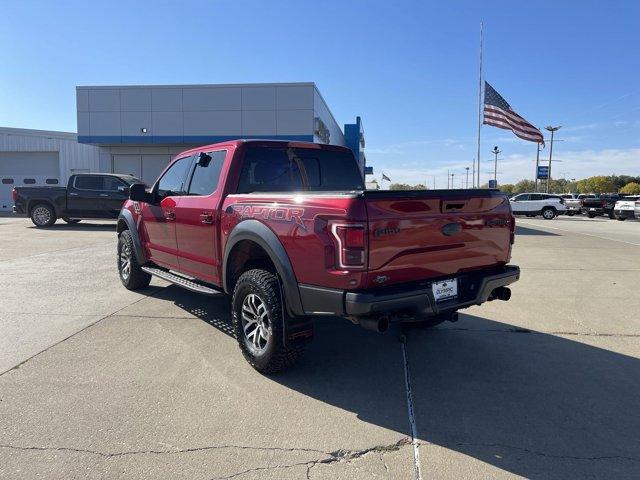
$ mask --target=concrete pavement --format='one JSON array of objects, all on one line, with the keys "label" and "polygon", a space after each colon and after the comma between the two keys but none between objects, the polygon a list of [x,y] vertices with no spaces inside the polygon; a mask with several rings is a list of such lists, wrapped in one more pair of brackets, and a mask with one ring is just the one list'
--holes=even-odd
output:
[{"label": "concrete pavement", "polygon": [[[245,363],[230,333],[228,299],[203,297],[156,280],[145,292],[127,292],[120,284],[116,275],[113,224],[100,227],[88,222],[47,231],[32,229],[28,220],[0,218],[0,235],[18,239],[20,245],[0,257],[0,333],[0,396],[0,478],[275,478],[413,479],[417,477],[405,378],[408,372],[421,478],[637,478],[640,474],[640,329],[638,280],[640,276],[639,245],[604,239],[594,227],[583,235],[569,222],[520,220],[513,261],[522,267],[522,280],[514,285],[512,300],[466,309],[459,322],[429,330],[393,328],[387,335],[375,335],[338,318],[318,321],[316,338],[299,367],[272,377],[260,376]],[[616,225],[616,240],[632,238],[640,223],[602,221]],[[400,338],[406,337],[406,363]]]}]

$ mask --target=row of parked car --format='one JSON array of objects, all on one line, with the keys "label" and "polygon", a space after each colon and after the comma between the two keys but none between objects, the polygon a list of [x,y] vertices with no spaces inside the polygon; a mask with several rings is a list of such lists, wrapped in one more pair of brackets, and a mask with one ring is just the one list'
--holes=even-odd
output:
[{"label": "row of parked car", "polygon": [[583,214],[591,218],[604,215],[621,221],[635,218],[640,220],[640,196],[631,196],[623,197],[618,194],[604,194],[600,195],[590,194],[557,194],[535,193],[521,193],[509,199],[514,215],[541,216],[545,219],[552,219],[559,215],[565,215],[572,216],[578,214]]}]

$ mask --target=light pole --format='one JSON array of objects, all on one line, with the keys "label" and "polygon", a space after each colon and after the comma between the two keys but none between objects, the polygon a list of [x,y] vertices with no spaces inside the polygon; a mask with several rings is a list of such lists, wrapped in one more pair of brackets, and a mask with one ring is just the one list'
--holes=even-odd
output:
[{"label": "light pole", "polygon": [[451,174],[451,189],[455,188],[454,187],[454,175],[456,174],[452,173]]},{"label": "light pole", "polygon": [[555,127],[551,126],[546,126],[545,129],[551,132],[550,149],[549,161],[548,176],[546,186],[546,193],[549,193],[550,182],[551,176],[551,171],[552,157],[554,137],[554,133],[562,127],[560,126]]},{"label": "light pole", "polygon": [[468,167],[465,167],[466,173],[466,187],[468,190],[469,186],[468,182],[469,178],[469,173],[470,167],[466,166]]},{"label": "light pole", "polygon": [[495,145],[492,151],[492,152],[495,156],[494,165],[494,180],[497,186],[497,168],[498,154],[502,152]]},{"label": "light pole", "polygon": [[535,180],[535,192],[538,192],[538,169],[539,165],[540,147],[541,143],[537,143],[537,152],[536,161]]},{"label": "light pole", "polygon": [[447,189],[451,188],[450,187],[450,174],[448,169],[447,174]]}]

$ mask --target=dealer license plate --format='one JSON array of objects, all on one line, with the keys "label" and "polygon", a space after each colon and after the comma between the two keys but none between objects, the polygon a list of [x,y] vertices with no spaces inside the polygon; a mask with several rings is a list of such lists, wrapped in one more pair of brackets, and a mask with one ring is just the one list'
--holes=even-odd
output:
[{"label": "dealer license plate", "polygon": [[458,284],[457,279],[451,279],[438,282],[432,283],[432,291],[436,302],[441,301],[457,298],[458,292]]}]

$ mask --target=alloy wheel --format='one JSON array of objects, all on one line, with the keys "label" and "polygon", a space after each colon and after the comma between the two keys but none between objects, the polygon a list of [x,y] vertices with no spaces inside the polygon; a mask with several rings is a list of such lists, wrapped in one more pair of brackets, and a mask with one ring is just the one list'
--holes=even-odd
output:
[{"label": "alloy wheel", "polygon": [[266,350],[272,335],[272,329],[266,305],[258,295],[252,293],[246,296],[242,304],[242,326],[247,347],[251,350],[253,354],[261,354]]},{"label": "alloy wheel", "polygon": [[126,280],[129,278],[131,271],[131,248],[128,243],[124,242],[121,248],[119,258],[120,273],[123,279]]},{"label": "alloy wheel", "polygon": [[42,206],[40,206],[35,208],[32,214],[33,218],[37,224],[41,226],[47,224],[51,219],[51,213],[49,209]]}]

